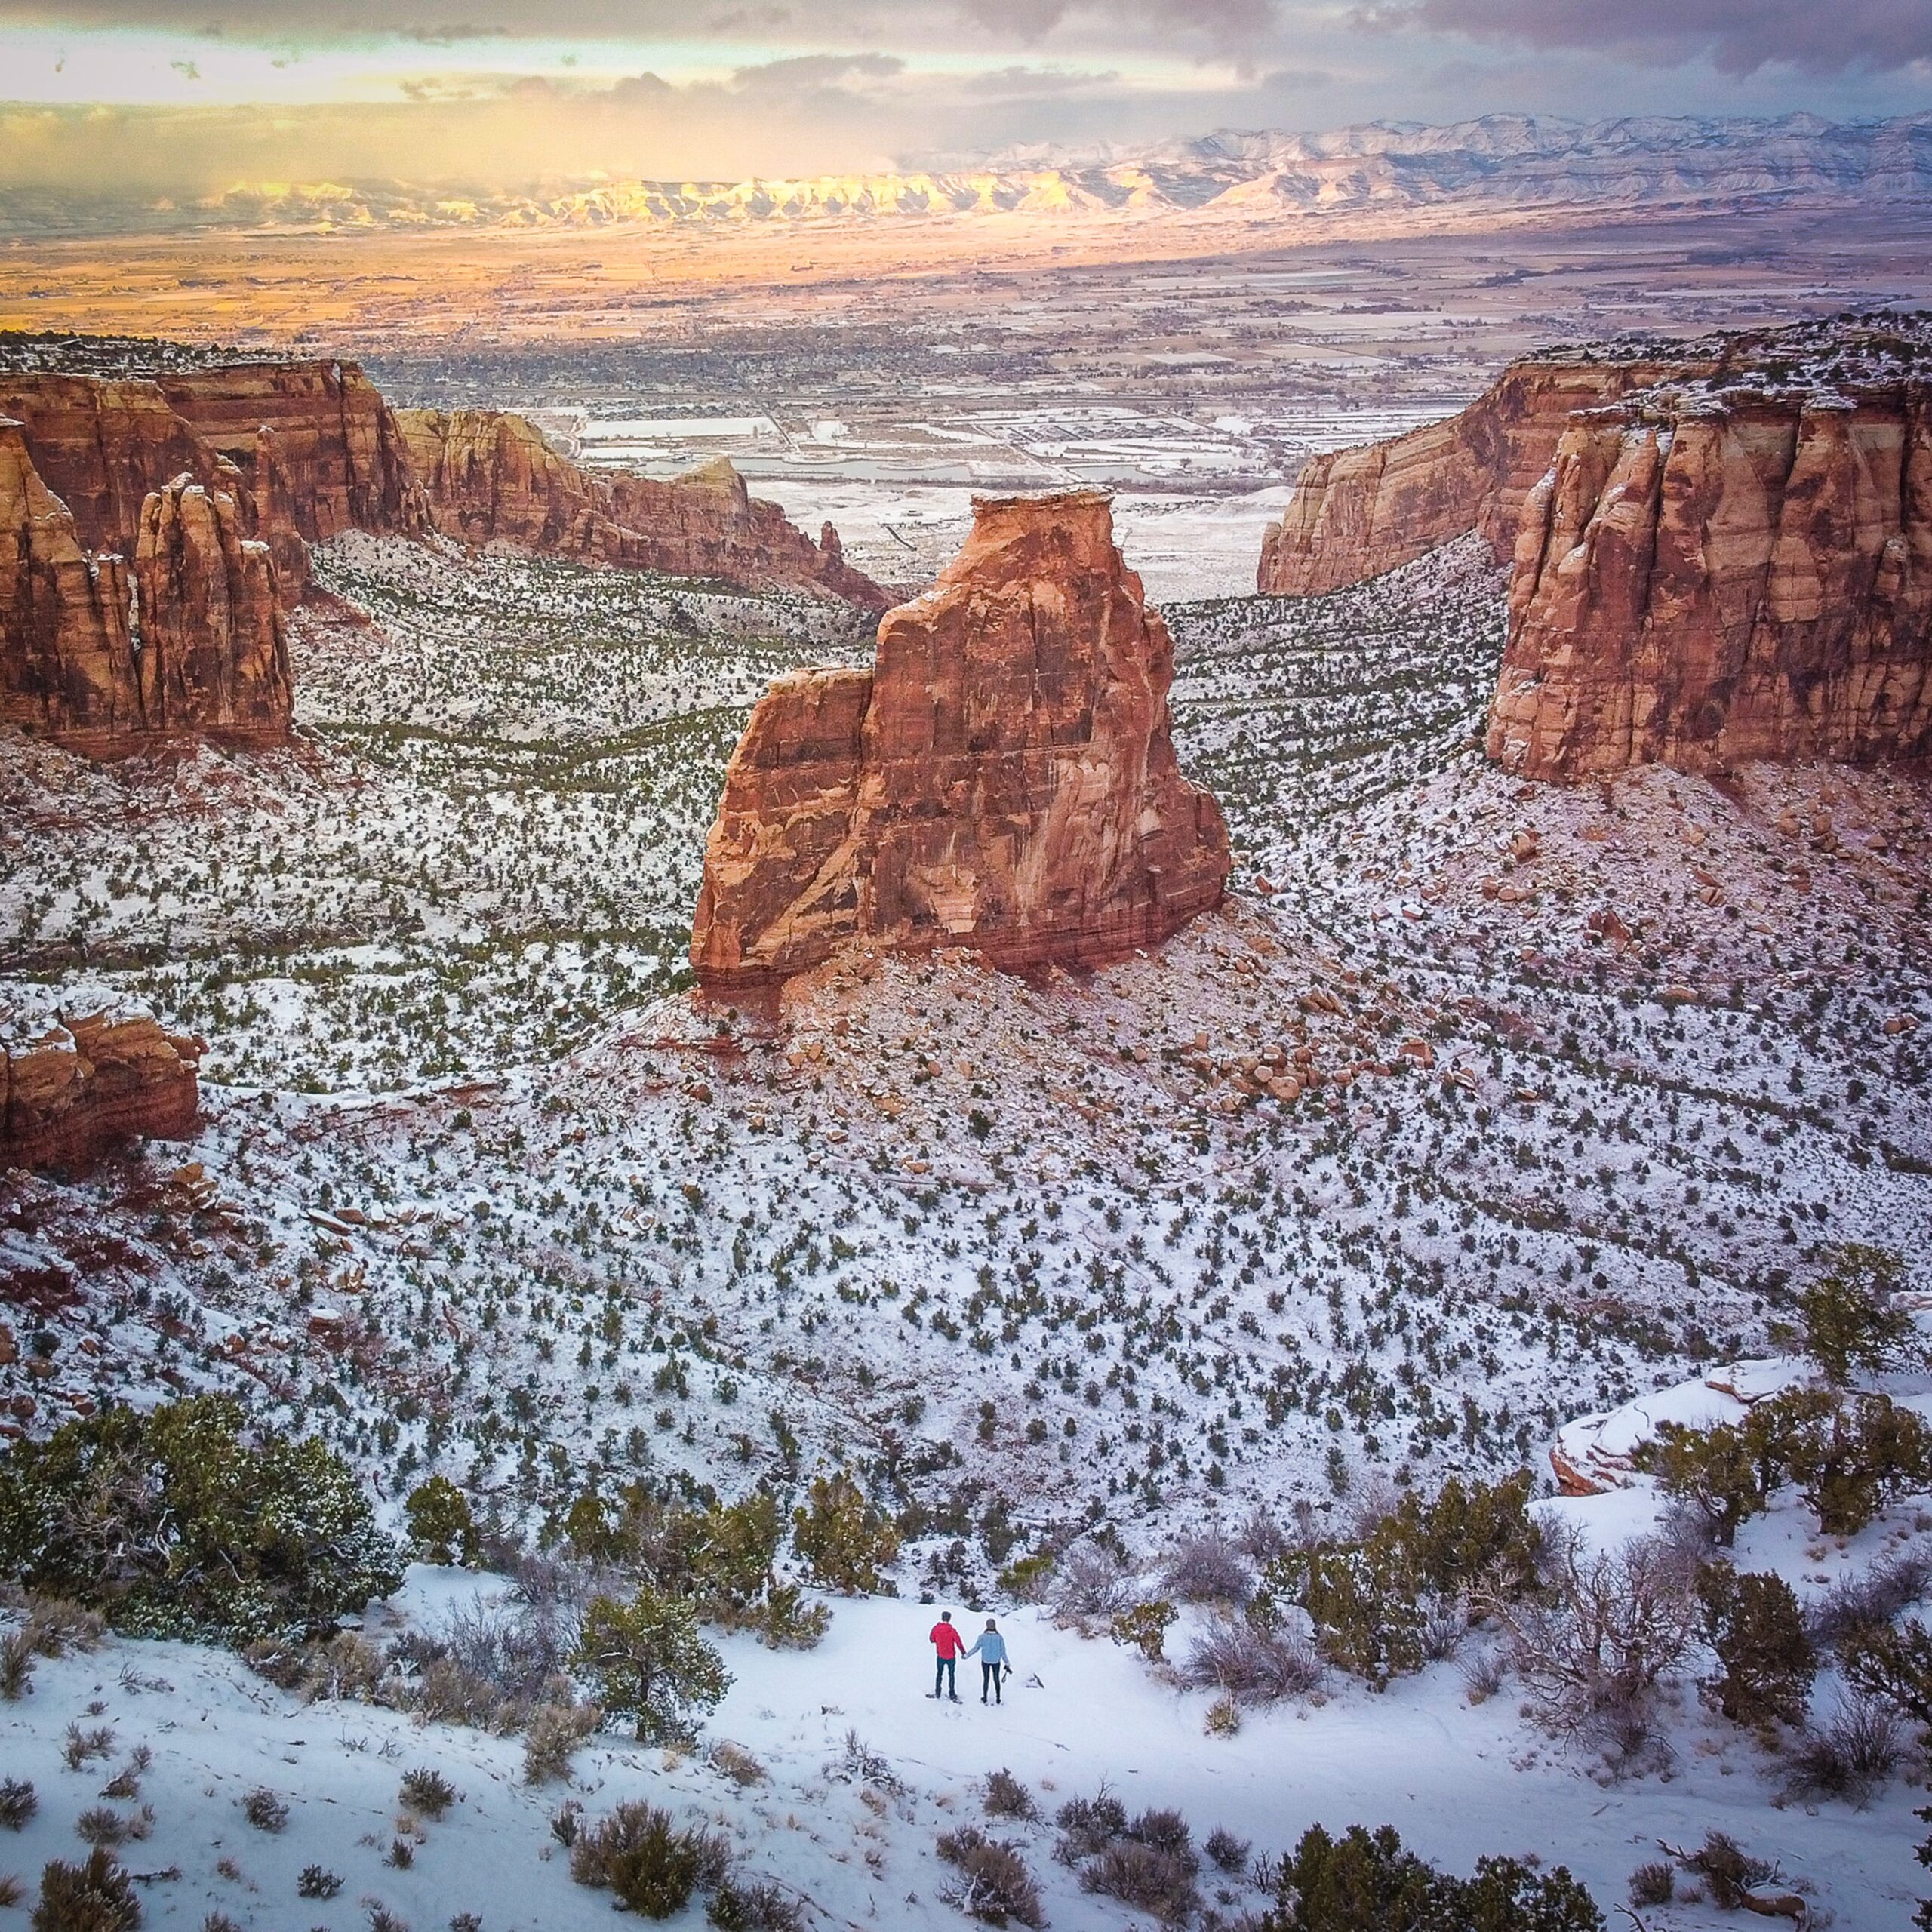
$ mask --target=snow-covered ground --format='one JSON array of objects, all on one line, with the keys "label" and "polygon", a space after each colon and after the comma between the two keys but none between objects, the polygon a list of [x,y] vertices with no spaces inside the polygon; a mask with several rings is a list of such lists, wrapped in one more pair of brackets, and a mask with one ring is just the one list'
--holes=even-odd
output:
[{"label": "snow-covered ground", "polygon": [[[1248,1711],[1235,1736],[1204,1730],[1210,1694],[1185,1689],[1129,1650],[1018,1606],[1001,1615],[1015,1663],[1003,1706],[982,1706],[966,1666],[961,1705],[933,1703],[926,1636],[934,1604],[835,1598],[830,1634],[811,1652],[771,1652],[745,1637],[720,1640],[734,1683],[705,1733],[748,1749],[765,1775],[743,1785],[696,1753],[598,1738],[577,1755],[572,1784],[526,1785],[521,1743],[353,1701],[302,1704],[224,1654],[176,1644],[121,1641],[38,1665],[29,1697],[0,1708],[0,1752],[8,1776],[33,1782],[40,1809],[24,1832],[0,1839],[0,1872],[80,1854],[74,1823],[137,1746],[154,1754],[138,1800],[154,1807],[152,1835],[123,1848],[154,1925],[195,1925],[216,1909],[247,1927],[362,1925],[372,1897],[418,1927],[473,1911],[489,1932],[606,1924],[608,1895],[574,1885],[549,1821],[568,1798],[592,1819],[621,1800],[641,1798],[727,1835],[746,1872],[777,1879],[807,1905],[810,1926],[964,1924],[942,1896],[951,1874],[933,1850],[938,1834],[977,1820],[1023,1850],[1061,1932],[1116,1932],[1147,1918],[1081,1888],[1076,1871],[1054,1858],[1053,1814],[1067,1798],[1110,1787],[1130,1810],[1172,1807],[1203,1840],[1219,1826],[1263,1855],[1289,1850],[1309,1824],[1393,1823],[1407,1845],[1455,1872],[1495,1851],[1569,1868],[1611,1917],[1634,1868],[1719,1829],[1780,1864],[1823,1924],[1860,1932],[1903,1925],[1922,1886],[1912,1857],[1913,1792],[1900,1781],[1868,1804],[1772,1802],[1786,1773],[1742,1730],[1701,1710],[1685,1679],[1676,1691],[1669,1774],[1615,1783],[1594,1776],[1588,1755],[1541,1736],[1519,1713],[1513,1687],[1473,1703],[1460,1663],[1441,1662],[1378,1694],[1334,1673],[1314,1696]],[[1806,1595],[1900,1548],[1932,1549],[1908,1507],[1826,1555],[1821,1573],[1800,1510],[1789,1506],[1748,1526],[1736,1555],[1741,1567],[1778,1571]],[[502,1580],[416,1568],[396,1604],[371,1611],[366,1633],[377,1641],[501,1594]],[[1607,1547],[1655,1526],[1655,1500],[1641,1481],[1635,1490],[1539,1506]],[[462,1795],[443,1820],[398,1820],[400,1776],[421,1764],[441,1770]],[[983,1777],[1002,1767],[1030,1788],[1041,1817],[1033,1823],[983,1817]],[[1211,1911],[1259,1910],[1252,1875],[1206,1868],[1201,1884]],[[112,1729],[112,1752],[78,1771],[62,1762],[69,1724]],[[239,1808],[244,1794],[266,1786],[291,1807],[283,1831],[254,1829]],[[1715,1932],[1735,1918],[1681,1903],[1645,1921],[1677,1932]],[[345,1881],[334,1901],[297,1900],[298,1875],[317,1864]],[[395,1837],[420,1829],[408,1869],[388,1863]],[[1169,1656],[1185,1659],[1188,1620],[1168,1633]],[[850,1738],[889,1774],[855,1765]],[[1932,1381],[1915,1404],[1932,1414]]]}]

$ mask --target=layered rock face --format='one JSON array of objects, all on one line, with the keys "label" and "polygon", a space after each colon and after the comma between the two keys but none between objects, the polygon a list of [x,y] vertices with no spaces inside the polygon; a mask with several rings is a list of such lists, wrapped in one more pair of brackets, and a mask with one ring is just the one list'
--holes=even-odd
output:
[{"label": "layered rock face", "polygon": [[244,537],[237,500],[183,475],[144,498],[130,564],[120,555],[94,555],[83,545],[71,512],[38,475],[20,425],[0,420],[0,721],[98,758],[153,748],[174,737],[206,735],[254,747],[283,742],[288,734],[292,700],[285,631],[268,545]]},{"label": "layered rock face", "polygon": [[789,522],[777,505],[752,497],[731,464],[721,459],[670,482],[586,469],[556,453],[526,419],[507,412],[404,410],[396,413],[415,472],[422,480],[435,527],[465,543],[501,542],[589,564],[716,579],[751,588],[783,587],[821,589],[870,609],[883,609],[890,598],[866,576],[847,565],[830,525],[817,545]]},{"label": "layered rock face", "polygon": [[103,998],[68,995],[57,1005],[36,989],[12,989],[14,1009],[0,1014],[0,1168],[85,1166],[115,1145],[134,1137],[184,1138],[194,1132],[198,1110],[198,1062],[205,1045],[198,1039],[165,1032],[149,1013]]},{"label": "layered rock face", "polygon": [[721,993],[754,990],[818,964],[851,938],[900,949],[971,946],[1009,971],[1057,963],[1098,964],[1163,938],[1222,898],[1230,863],[1226,829],[1213,798],[1180,777],[1169,733],[1171,639],[1113,546],[1108,499],[1094,492],[1042,498],[976,500],[974,531],[931,591],[882,619],[874,671],[813,670],[777,680],[759,704],[733,759],[708,847],[693,940],[693,964],[704,985]]},{"label": "layered rock face", "polygon": [[[394,412],[358,365],[329,361],[243,364],[156,378],[168,402],[214,452],[234,463],[252,489],[265,482],[288,503],[297,533],[308,543],[325,541],[349,528],[420,537],[430,528],[427,506],[410,465],[407,448]],[[279,474],[272,480],[258,476],[258,466],[269,452]],[[266,451],[260,433],[272,432]]]},{"label": "layered rock face", "polygon": [[1488,539],[1500,561],[1509,557],[1524,498],[1548,469],[1571,411],[1609,404],[1670,374],[1693,373],[1708,364],[1694,356],[1680,362],[1537,360],[1512,365],[1491,388],[1458,415],[1386,441],[1316,456],[1303,471],[1281,522],[1266,533],[1257,583],[1262,595],[1302,595],[1327,593],[1409,563],[1435,547],[1475,530]]},{"label": "layered rock face", "polygon": [[1536,778],[1567,780],[1654,761],[1698,771],[1748,759],[1860,761],[1932,755],[1932,384],[1906,383],[1786,396],[1696,395],[1577,418],[1565,431],[1553,469],[1526,503],[1515,554],[1509,642],[1487,737],[1489,755],[1506,768]]}]

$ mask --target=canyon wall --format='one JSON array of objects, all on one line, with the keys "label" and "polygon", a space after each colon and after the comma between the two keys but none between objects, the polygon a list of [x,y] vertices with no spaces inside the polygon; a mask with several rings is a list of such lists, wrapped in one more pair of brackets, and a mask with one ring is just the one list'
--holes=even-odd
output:
[{"label": "canyon wall", "polygon": [[1516,545],[1508,646],[1488,727],[1488,755],[1506,769],[1538,779],[1567,780],[1653,761],[1706,771],[1740,760],[1868,759],[1932,755],[1932,383],[1908,382],[1775,395],[1698,395],[1579,416],[1565,429],[1552,472],[1529,495]]},{"label": "canyon wall", "polygon": [[1266,532],[1257,583],[1261,594],[1297,596],[1327,593],[1403,565],[1455,537],[1479,531],[1502,561],[1509,555],[1524,497],[1548,469],[1571,411],[1612,402],[1670,374],[1681,375],[1707,365],[1704,361],[1587,361],[1562,358],[1518,362],[1458,415],[1386,441],[1315,456],[1302,472],[1281,521]]},{"label": "canyon wall", "polygon": [[835,533],[828,523],[817,545],[771,503],[752,497],[730,462],[720,459],[669,482],[583,468],[556,453],[525,417],[504,411],[404,410],[397,414],[415,472],[422,480],[435,527],[466,543],[500,543],[588,564],[716,579],[743,587],[820,589],[869,609],[882,609],[891,600],[881,589],[845,562]]},{"label": "canyon wall", "polygon": [[976,499],[974,531],[931,592],[881,620],[875,670],[811,670],[777,680],[759,704],[729,767],[718,817],[709,837],[691,953],[698,977],[715,992],[751,991],[817,964],[850,938],[903,949],[967,945],[1011,971],[1055,962],[1097,964],[1161,940],[1222,898],[1230,864],[1227,832],[1214,799],[1180,777],[1168,730],[1173,645],[1113,544],[1108,498],[1082,491],[1046,498]]},{"label": "canyon wall", "polygon": [[198,1062],[205,1045],[198,1039],[165,1032],[152,1015],[104,993],[97,996],[70,991],[57,997],[45,989],[16,986],[4,991],[9,1005],[0,1012],[0,1168],[84,1166],[131,1137],[182,1138],[194,1132],[198,1112]]},{"label": "canyon wall", "polygon": [[287,739],[292,701],[285,630],[269,546],[245,536],[236,498],[183,475],[145,497],[128,558],[88,550],[67,505],[45,485],[29,455],[22,425],[0,419],[0,721],[97,758],[155,748],[172,738],[207,736],[255,748]]}]

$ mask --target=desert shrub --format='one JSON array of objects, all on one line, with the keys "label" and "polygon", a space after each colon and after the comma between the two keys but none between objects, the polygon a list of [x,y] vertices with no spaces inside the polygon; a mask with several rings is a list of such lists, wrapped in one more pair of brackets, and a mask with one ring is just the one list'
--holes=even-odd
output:
[{"label": "desert shrub", "polygon": [[991,1839],[977,1828],[968,1825],[940,1836],[935,1847],[940,1858],[955,1868],[958,1877],[943,1887],[941,1897],[971,1916],[997,1927],[1014,1922],[1037,1929],[1045,1923],[1036,1884],[1023,1857],[1014,1847]]},{"label": "desert shrub", "polygon": [[24,1631],[36,1655],[57,1659],[71,1651],[86,1654],[97,1649],[107,1626],[100,1614],[68,1597],[37,1592],[29,1598],[29,1607]]},{"label": "desert shrub", "polygon": [[1411,1494],[1358,1538],[1314,1538],[1284,1550],[1266,1565],[1257,1600],[1260,1620],[1272,1620],[1284,1604],[1294,1604],[1310,1615],[1321,1656],[1380,1688],[1453,1647],[1472,1609],[1517,1600],[1534,1586],[1543,1535],[1527,1509],[1531,1478],[1525,1472],[1503,1483],[1466,1484],[1452,1477],[1427,1503]]},{"label": "desert shrub", "polygon": [[306,1899],[328,1900],[339,1895],[345,1882],[340,1876],[316,1863],[306,1866],[298,1878],[297,1888],[298,1896]]},{"label": "desert shrub", "polygon": [[794,1510],[793,1544],[814,1582],[826,1589],[847,1595],[866,1595],[881,1589],[884,1571],[897,1557],[897,1539],[887,1517],[869,1500],[854,1480],[841,1472],[829,1477],[814,1477],[808,1487],[807,1503]]},{"label": "desert shrub", "polygon": [[1858,1630],[1887,1627],[1904,1611],[1922,1600],[1932,1585],[1932,1562],[1915,1552],[1909,1552],[1876,1562],[1860,1574],[1841,1579],[1805,1607],[1806,1628],[1815,1645],[1821,1648],[1838,1648]]},{"label": "desert shrub", "polygon": [[764,1767],[752,1752],[731,1740],[721,1740],[713,1742],[706,1756],[712,1767],[743,1789],[764,1782],[768,1775]]},{"label": "desert shrub", "polygon": [[1675,1867],[1669,1861],[1651,1861],[1640,1865],[1631,1873],[1627,1886],[1628,1902],[1635,1907],[1654,1907],[1671,1903],[1675,1894]]},{"label": "desert shrub", "polygon": [[1186,1681],[1195,1689],[1220,1688],[1240,1703],[1263,1703],[1309,1692],[1318,1686],[1324,1673],[1321,1657],[1299,1637],[1244,1620],[1222,1618],[1208,1625],[1194,1641],[1183,1672]]},{"label": "desert shrub", "polygon": [[985,1811],[990,1816],[1029,1820],[1038,1817],[1038,1805],[1029,1789],[1007,1769],[1001,1768],[988,1774],[983,1801]]},{"label": "desert shrub", "polygon": [[1706,1564],[1700,1572],[1697,1588],[1703,1614],[1703,1635],[1718,1659],[1721,1670],[1703,1686],[1704,1697],[1733,1721],[1749,1727],[1802,1722],[1817,1666],[1817,1657],[1793,1592],[1782,1579],[1771,1573],[1738,1573],[1730,1564]]},{"label": "desert shrub", "polygon": [[1166,1924],[1183,1924],[1198,1909],[1200,1900],[1192,1872],[1181,1860],[1155,1846],[1128,1838],[1108,1844],[1081,1869],[1081,1882],[1084,1890],[1114,1898],[1133,1908],[1146,1911]]},{"label": "desert shrub", "polygon": [[571,1776],[572,1757],[595,1728],[600,1713],[595,1706],[558,1703],[540,1705],[532,1715],[525,1734],[524,1777],[526,1783],[536,1785]]},{"label": "desert shrub", "polygon": [[1805,1731],[1794,1743],[1787,1755],[1787,1793],[1798,1798],[1829,1798],[1861,1805],[1894,1774],[1906,1752],[1905,1723],[1894,1709],[1875,1699],[1854,1697],[1846,1701],[1824,1726]]},{"label": "desert shrub", "polygon": [[1252,1595],[1256,1580],[1238,1546],[1219,1534],[1209,1534],[1186,1538],[1175,1548],[1163,1574],[1163,1587],[1171,1598],[1187,1603],[1226,1602],[1243,1604]]},{"label": "desert shrub", "polygon": [[380,1652],[354,1631],[340,1631],[323,1641],[293,1641],[286,1638],[256,1639],[243,1647],[243,1660],[258,1674],[309,1702],[337,1699],[380,1702],[389,1700],[389,1672]]},{"label": "desert shrub", "polygon": [[1063,1863],[1072,1864],[1099,1852],[1126,1832],[1128,1821],[1124,1807],[1104,1785],[1093,1798],[1073,1798],[1062,1804],[1054,1820],[1060,1836],[1057,1854]]},{"label": "desert shrub", "polygon": [[1149,1663],[1158,1663],[1164,1661],[1165,1632],[1175,1622],[1177,1614],[1171,1604],[1162,1600],[1153,1600],[1140,1603],[1115,1613],[1110,1621],[1109,1631],[1115,1642],[1137,1650]]},{"label": "desert shrub", "polygon": [[1251,1844],[1229,1832],[1225,1827],[1217,1826],[1209,1835],[1202,1847],[1209,1860],[1220,1871],[1230,1875],[1239,1875],[1247,1869],[1251,1852]]},{"label": "desert shrub", "polygon": [[1681,1564],[1654,1539],[1639,1538],[1617,1549],[1585,1558],[1574,1545],[1557,1553],[1551,1564],[1551,1596],[1497,1601],[1493,1607],[1509,1640],[1511,1666],[1525,1687],[1537,1720],[1553,1734],[1577,1736],[1604,1749],[1615,1764],[1633,1766],[1656,1743],[1651,1723],[1659,1679],[1681,1660],[1697,1624],[1697,1603]]},{"label": "desert shrub", "polygon": [[94,1806],[83,1811],[76,1820],[75,1829],[76,1835],[91,1845],[115,1849],[127,1842],[131,1835],[128,1817],[107,1806]]},{"label": "desert shrub", "polygon": [[441,1820],[457,1801],[457,1793],[446,1777],[434,1767],[419,1767],[405,1773],[400,1782],[398,1801],[404,1807],[432,1820]]},{"label": "desert shrub", "polygon": [[1513,1858],[1481,1857],[1467,1881],[1440,1872],[1404,1847],[1393,1828],[1350,1827],[1338,1840],[1318,1825],[1311,1828],[1276,1869],[1272,1907],[1259,1921],[1258,1932],[1601,1932],[1603,1920],[1586,1890],[1561,1866],[1542,1875]]},{"label": "desert shrub", "polygon": [[1906,1273],[1900,1257],[1888,1251],[1860,1244],[1845,1244],[1832,1251],[1831,1271],[1804,1290],[1799,1298],[1805,1350],[1835,1385],[1847,1387],[1857,1371],[1875,1373],[1893,1365],[1921,1359],[1924,1353],[1912,1313],[1900,1298]]},{"label": "desert shrub", "polygon": [[379,1898],[365,1897],[360,1901],[367,1916],[371,1932],[411,1932],[408,1922],[392,1910]]},{"label": "desert shrub", "polygon": [[14,1874],[0,1874],[0,1909],[11,1909],[22,1903],[26,1895],[26,1888],[22,1881]]},{"label": "desert shrub", "polygon": [[242,1800],[242,1809],[247,1820],[253,1827],[269,1833],[279,1833],[287,1826],[290,1814],[288,1804],[269,1789],[260,1787],[250,1790]]},{"label": "desert shrub", "polygon": [[245,1440],[241,1407],[226,1398],[197,1396],[143,1414],[120,1406],[65,1424],[44,1442],[17,1441],[0,1463],[0,1568],[35,1589],[56,1592],[103,1611],[115,1627],[130,1634],[240,1643],[292,1630],[327,1631],[340,1615],[399,1587],[401,1571],[396,1546],[377,1528],[369,1499],[347,1466],[319,1441],[269,1438],[257,1447]]},{"label": "desert shrub", "polygon": [[477,1558],[478,1540],[469,1504],[460,1490],[447,1478],[437,1474],[416,1487],[406,1498],[404,1506],[411,1545],[423,1561],[439,1564],[472,1562]]},{"label": "desert shrub", "polygon": [[1802,1922],[1807,1915],[1802,1898],[1790,1894],[1769,1899],[1762,1895],[1762,1887],[1783,1881],[1779,1864],[1748,1853],[1730,1835],[1713,1829],[1694,1852],[1672,1852],[1682,1869],[1703,1880],[1712,1903],[1723,1911],[1749,1909],[1761,1915],[1789,1917]]},{"label": "desert shrub", "polygon": [[635,1720],[638,1740],[651,1743],[688,1737],[721,1700],[732,1679],[716,1650],[698,1635],[697,1614],[691,1606],[645,1586],[628,1605],[600,1596],[586,1613],[574,1662],[595,1679],[605,1709]]},{"label": "desert shrub", "polygon": [[10,1703],[18,1701],[29,1692],[35,1659],[35,1648],[29,1634],[24,1629],[9,1632],[0,1642],[0,1699]]},{"label": "desert shrub", "polygon": [[728,1629],[752,1630],[768,1648],[776,1650],[808,1650],[817,1647],[830,1627],[833,1614],[827,1604],[809,1601],[798,1586],[774,1582],[762,1599],[743,1607],[721,1607],[714,1601],[709,1608],[713,1620]]},{"label": "desert shrub", "polygon": [[30,1781],[9,1777],[0,1782],[0,1826],[16,1832],[23,1829],[38,1810],[38,1799],[34,1786]]},{"label": "desert shrub", "polygon": [[774,1881],[747,1878],[734,1875],[722,1879],[707,1906],[707,1923],[720,1932],[805,1932],[804,1913],[796,1900]]},{"label": "desert shrub", "polygon": [[1070,1620],[1111,1616],[1128,1606],[1126,1568],[1109,1549],[1091,1542],[1078,1544],[1062,1557],[1055,1579],[1051,1601],[1057,1615]]},{"label": "desert shrub", "polygon": [[666,1812],[639,1801],[622,1804],[595,1826],[577,1831],[570,1849],[571,1875],[580,1884],[611,1890],[621,1908],[654,1919],[669,1918],[685,1907],[699,1889],[715,1887],[724,1876],[729,1854],[721,1839],[709,1833],[677,1827]]},{"label": "desert shrub", "polygon": [[29,1918],[31,1932],[132,1932],[142,1924],[143,1910],[130,1876],[104,1848],[96,1848],[83,1865],[54,1860],[44,1867],[41,1877],[38,1900]]},{"label": "desert shrub", "polygon": [[1224,1692],[1210,1705],[1203,1720],[1205,1735],[1226,1737],[1238,1734],[1241,1727],[1241,1714],[1239,1705],[1232,1696]]},{"label": "desert shrub", "polygon": [[1912,1619],[1897,1626],[1862,1626],[1854,1630],[1840,1647],[1840,1661],[1847,1681],[1860,1695],[1883,1700],[1898,1709],[1921,1728],[1921,1743],[1932,1750],[1932,1631],[1921,1621]]},{"label": "desert shrub", "polygon": [[232,1918],[226,1913],[218,1910],[208,1914],[203,1920],[201,1932],[242,1932],[242,1929]]},{"label": "desert shrub", "polygon": [[92,1761],[106,1759],[112,1754],[115,1734],[109,1726],[83,1727],[76,1721],[69,1721],[64,1731],[63,1760],[69,1769],[78,1770]]}]

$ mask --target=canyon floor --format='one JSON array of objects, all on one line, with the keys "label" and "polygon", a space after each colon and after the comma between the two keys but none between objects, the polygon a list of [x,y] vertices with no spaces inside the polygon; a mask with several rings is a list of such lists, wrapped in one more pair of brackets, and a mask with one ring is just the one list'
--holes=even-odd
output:
[{"label": "canyon floor", "polygon": [[[209,1039],[202,1131],[66,1180],[11,1175],[0,1188],[0,1287],[32,1344],[0,1377],[16,1424],[45,1425],[136,1389],[230,1389],[276,1428],[321,1434],[368,1475],[389,1510],[432,1468],[456,1474],[505,1534],[532,1534],[588,1488],[654,1472],[739,1491],[841,1463],[915,1516],[896,1577],[903,1597],[1001,1604],[996,1571],[1026,1550],[1105,1527],[1150,1577],[1180,1536],[1264,1512],[1341,1523],[1389,1484],[1546,1466],[1561,1426],[1763,1355],[1830,1243],[1871,1241],[1919,1261],[1931,1233],[1932,785],[1921,773],[1747,768],[1716,783],[1655,770],[1571,792],[1511,783],[1474,749],[1502,642],[1500,575],[1471,543],[1334,598],[1172,605],[1182,763],[1225,803],[1239,857],[1232,898],[1159,951],[1096,972],[1011,979],[965,955],[841,958],[754,1013],[685,991],[682,946],[721,768],[755,694],[777,668],[866,655],[863,632],[833,606],[355,537],[318,553],[324,601],[299,620],[297,747],[94,767],[13,737],[0,740],[0,912],[11,971],[136,993]],[[1674,1772],[1600,1790],[1586,1754],[1548,1745],[1501,1700],[1472,1707],[1447,1663],[1381,1696],[1338,1684],[1220,1740],[1201,1735],[1204,1696],[1164,1685],[1128,1653],[1020,1617],[1017,1660],[1043,1682],[984,1726],[920,1702],[921,1611],[841,1602],[823,1651],[777,1657],[731,1641],[740,1684],[715,1726],[768,1760],[773,1782],[733,1795],[715,1772],[602,1744],[580,1761],[591,1808],[635,1789],[724,1817],[835,1922],[957,1923],[927,1841],[997,1764],[1068,1792],[1110,1777],[1281,1851],[1306,1821],[1394,1823],[1460,1869],[1481,1849],[1569,1860],[1609,1907],[1650,1841],[1721,1826],[1772,1844],[1846,1926],[1894,1924],[1911,1895],[1906,1794],[1774,1814],[1777,1769],[1684,1707]],[[10,1759],[38,1767],[87,1701],[178,1771],[155,1863],[202,1873],[220,1836],[244,1878],[151,1886],[156,1922],[197,1923],[211,1902],[266,1927],[288,1918],[296,1841],[255,1843],[230,1795],[245,1777],[380,1817],[396,1764],[434,1755],[472,1795],[411,1878],[330,1838],[365,1892],[420,1922],[476,1905],[435,1872],[472,1847],[487,1924],[568,1924],[605,1907],[541,1865],[550,1802],[512,1789],[505,1746],[342,1706],[300,1711],[223,1660],[122,1644],[46,1669],[34,1699],[0,1715]],[[1790,1513],[1766,1522],[1767,1554],[1810,1591],[1923,1536],[1920,1499],[1839,1549],[1805,1553]],[[1137,1923],[1051,1864],[1038,1838],[1056,1924]],[[48,1767],[30,1852],[64,1841],[76,1779]],[[1560,1507],[1615,1532],[1653,1507],[1641,1491]],[[848,1728],[891,1767],[838,1773]]]}]

